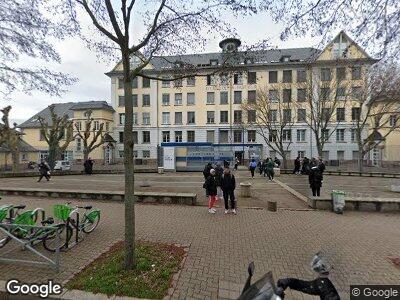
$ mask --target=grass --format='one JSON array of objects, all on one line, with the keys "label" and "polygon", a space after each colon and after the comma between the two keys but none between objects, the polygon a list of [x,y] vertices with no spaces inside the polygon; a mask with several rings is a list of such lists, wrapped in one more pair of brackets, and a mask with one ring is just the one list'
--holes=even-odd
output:
[{"label": "grass", "polygon": [[101,293],[109,295],[127,296],[143,298],[161,299],[165,296],[170,285],[173,274],[177,272],[180,264],[183,258],[184,252],[182,248],[170,245],[141,242],[137,243],[135,252],[137,261],[136,269],[128,271],[123,269],[124,253],[124,246],[123,242],[119,242],[112,247],[109,252],[102,255],[67,283],[66,288],[82,290],[94,293]]}]

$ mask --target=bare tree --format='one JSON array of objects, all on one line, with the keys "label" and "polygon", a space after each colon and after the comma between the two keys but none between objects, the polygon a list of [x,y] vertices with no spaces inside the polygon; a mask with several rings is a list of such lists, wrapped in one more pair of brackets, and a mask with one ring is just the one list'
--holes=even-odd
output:
[{"label": "bare tree", "polygon": [[53,71],[45,67],[26,67],[21,65],[20,60],[20,56],[27,56],[44,61],[60,62],[60,57],[50,42],[51,39],[61,39],[72,32],[68,25],[55,21],[47,10],[51,8],[48,1],[33,0],[31,1],[7,0],[1,0],[0,6],[0,93],[6,96],[11,92],[15,90],[20,90],[27,93],[33,90],[39,90],[54,95],[59,95],[64,91],[63,87],[73,83],[77,80],[62,73]]},{"label": "bare tree", "polygon": [[276,1],[266,0],[261,0],[261,8],[273,13],[274,21],[285,24],[284,28],[281,34],[281,39],[286,40],[292,36],[302,37],[309,34],[322,37],[322,43],[324,44],[331,40],[338,31],[344,30],[357,38],[362,46],[374,55],[381,58],[388,57],[398,57],[400,54],[400,9],[398,0],[363,0],[362,2],[354,0],[280,0]]},{"label": "bare tree", "polygon": [[0,110],[3,115],[2,118],[2,123],[0,123],[0,147],[4,146],[10,150],[12,157],[12,172],[19,172],[20,146],[20,133],[16,129],[17,125],[15,122],[12,129],[9,122],[9,114],[12,106],[8,106]]},{"label": "bare tree", "polygon": [[[287,153],[292,143],[292,130],[294,123],[294,115],[292,109],[293,107],[291,99],[281,99],[278,94],[270,94],[266,88],[257,90],[256,101],[248,101],[241,106],[247,115],[248,121],[249,124],[243,126],[256,130],[256,133],[263,138],[268,147],[277,153],[282,157],[284,169],[288,167],[287,160]],[[279,93],[279,89],[275,91]]]},{"label": "bare tree", "polygon": [[302,121],[306,123],[314,136],[318,153],[321,158],[325,144],[337,129],[339,125],[345,122],[345,115],[340,115],[339,110],[345,111],[346,103],[351,95],[351,88],[349,82],[344,80],[338,79],[337,68],[335,73],[331,72],[336,68],[327,68],[316,71],[311,66],[306,69],[308,74],[306,83],[303,83],[306,97],[304,101],[296,101],[297,109],[305,109],[305,115]]},{"label": "bare tree", "polygon": [[[400,115],[399,109],[400,97],[400,69],[398,65],[392,62],[385,64],[378,64],[372,67],[364,78],[363,83],[360,88],[358,97],[360,106],[353,108],[352,117],[355,129],[354,136],[358,146],[358,162],[359,172],[363,172],[363,162],[366,154],[379,145],[400,126],[398,119]],[[376,131],[380,134],[382,138],[377,140],[373,138]],[[369,131],[371,134],[367,139],[363,133]]]},{"label": "bare tree", "polygon": [[[133,134],[132,130],[133,122],[132,78],[139,76],[161,80],[167,80],[159,76],[150,76],[144,70],[156,54],[161,55],[173,52],[181,54],[200,46],[204,46],[209,32],[219,32],[231,37],[234,33],[230,25],[220,19],[220,13],[229,9],[235,13],[255,12],[252,1],[246,0],[216,0],[192,2],[188,2],[173,0],[145,1],[125,0],[116,1],[106,0],[102,1],[76,0],[63,0],[64,10],[69,12],[66,16],[71,17],[75,26],[79,27],[78,13],[83,10],[85,15],[89,17],[95,28],[102,36],[103,40],[89,41],[92,48],[108,53],[118,51],[121,61],[124,85],[125,105],[124,148],[125,186],[125,269],[132,269],[135,265],[134,249],[135,245],[134,177],[133,150]],[[176,59],[170,63],[176,64],[176,69],[179,74],[193,76],[195,67]],[[139,36],[132,23],[133,18],[138,22],[142,21],[146,29],[144,35]]]},{"label": "bare tree", "polygon": [[41,115],[38,119],[40,123],[41,127],[41,133],[44,139],[47,143],[49,148],[48,163],[51,169],[53,169],[55,165],[56,160],[60,160],[62,154],[67,148],[70,143],[73,139],[73,128],[72,121],[70,121],[68,115],[58,116],[55,110],[55,106],[50,104],[49,108],[51,116],[51,123],[47,122]]},{"label": "bare tree", "polygon": [[80,123],[76,122],[75,124],[75,128],[77,132],[75,135],[75,139],[77,137],[81,139],[83,143],[83,147],[84,161],[88,159],[90,153],[99,147],[104,144],[104,134],[105,132],[104,127],[104,123],[100,123],[97,129],[95,125],[93,118],[91,118],[92,113],[91,109],[85,112],[86,119],[84,123],[84,128],[83,132]]}]

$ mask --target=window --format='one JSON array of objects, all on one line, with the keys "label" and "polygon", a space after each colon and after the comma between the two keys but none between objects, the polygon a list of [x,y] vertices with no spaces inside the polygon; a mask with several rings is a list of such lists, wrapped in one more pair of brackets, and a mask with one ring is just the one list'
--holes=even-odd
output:
[{"label": "window", "polygon": [[242,102],[242,91],[234,91],[234,104],[241,104]]},{"label": "window", "polygon": [[271,130],[269,133],[269,141],[272,142],[276,142],[277,138],[277,130]]},{"label": "window", "polygon": [[182,120],[182,112],[175,112],[175,124],[179,125],[183,123]]},{"label": "window", "polygon": [[207,111],[207,124],[211,124],[215,123],[215,112],[213,111]]},{"label": "window", "polygon": [[142,97],[142,106],[145,107],[149,107],[150,105],[150,95],[148,94],[143,94]]},{"label": "window", "polygon": [[254,90],[250,90],[252,91],[248,91],[248,100],[247,98],[248,103],[252,103],[252,104],[256,103],[256,91]]},{"label": "window", "polygon": [[82,122],[79,121],[75,123],[75,125],[77,129],[78,130],[80,130],[78,131],[82,130]]},{"label": "window", "polygon": [[216,59],[211,59],[210,61],[210,65],[213,66],[217,66],[218,64],[218,60]]},{"label": "window", "polygon": [[353,107],[352,110],[352,121],[358,121],[360,117],[360,107]]},{"label": "window", "polygon": [[77,151],[81,151],[82,149],[82,140],[79,138],[77,138],[76,141],[76,149]]},{"label": "window", "polygon": [[283,83],[291,83],[292,81],[292,70],[283,70]]},{"label": "window", "polygon": [[183,81],[182,83],[182,79],[176,79],[173,81],[174,87],[182,87]]},{"label": "window", "polygon": [[306,100],[306,89],[297,89],[297,101],[300,102],[305,102]]},{"label": "window", "polygon": [[207,75],[207,84],[208,86],[216,84],[215,83],[215,79],[213,75]]},{"label": "window", "polygon": [[291,89],[284,89],[283,92],[283,101],[284,103],[288,103],[291,102],[292,95],[291,91],[292,93]]},{"label": "window", "polygon": [[297,142],[305,142],[306,138],[306,130],[304,129],[298,129],[297,132]]},{"label": "window", "polygon": [[248,84],[256,84],[257,80],[256,72],[248,72]]},{"label": "window", "polygon": [[134,77],[132,80],[132,88],[134,89],[138,88],[138,77]]},{"label": "window", "polygon": [[248,130],[247,132],[248,138],[248,142],[256,142],[256,131],[254,130]]},{"label": "window", "polygon": [[324,87],[326,88],[321,88],[320,92],[321,94],[321,100],[324,101],[329,101],[330,93],[330,88],[328,88]]},{"label": "window", "polygon": [[138,132],[137,131],[133,131],[133,142],[134,144],[138,144]]},{"label": "window", "polygon": [[269,71],[269,83],[276,83],[278,82],[277,77],[278,79],[278,72],[276,71]]},{"label": "window", "polygon": [[215,93],[213,92],[207,92],[207,102],[205,103],[210,104],[214,104],[215,102]]},{"label": "window", "polygon": [[324,141],[328,141],[330,136],[330,132],[329,129],[322,129],[321,132],[321,136]]},{"label": "window", "polygon": [[346,68],[344,67],[338,67],[336,70],[336,77],[338,82],[342,81],[346,79]]},{"label": "window", "polygon": [[256,111],[254,110],[248,110],[248,112],[247,119],[248,123],[255,123],[256,121]]},{"label": "window", "polygon": [[214,143],[215,141],[215,131],[213,130],[207,130],[207,142],[209,142]]},{"label": "window", "polygon": [[187,124],[195,124],[195,112],[187,112]]},{"label": "window", "polygon": [[283,122],[288,123],[290,123],[292,120],[291,113],[291,109],[283,109]]},{"label": "window", "polygon": [[391,115],[389,119],[389,123],[391,127],[395,127],[397,126],[397,122],[398,116],[396,115]]},{"label": "window", "polygon": [[145,112],[143,113],[142,114],[142,122],[143,120],[142,124],[145,125],[150,125],[150,113],[146,112]]},{"label": "window", "polygon": [[119,125],[124,125],[125,123],[125,114],[124,113],[120,113],[119,116]]},{"label": "window", "polygon": [[100,125],[99,121],[94,121],[94,122],[93,126],[95,131],[98,131],[100,129]]},{"label": "window", "polygon": [[[162,88],[166,88],[170,87],[170,81],[167,81],[163,80],[162,83]],[[168,79],[168,77],[163,77],[163,79]]]},{"label": "window", "polygon": [[336,111],[336,118],[337,122],[345,121],[345,108],[337,108]]},{"label": "window", "polygon": [[182,142],[183,138],[183,136],[182,131],[175,131],[175,142]]},{"label": "window", "polygon": [[183,105],[182,104],[182,93],[175,93],[175,101],[174,105],[177,106]]},{"label": "window", "polygon": [[306,70],[304,69],[298,69],[297,72],[297,82],[300,83],[305,82],[307,81],[306,74]]},{"label": "window", "polygon": [[150,131],[143,131],[142,134],[142,143],[150,143]]},{"label": "window", "polygon": [[142,153],[142,157],[145,158],[150,158],[150,150],[143,150]]},{"label": "window", "polygon": [[138,114],[137,113],[133,113],[133,125],[138,125]]},{"label": "window", "polygon": [[188,85],[186,86],[195,86],[195,77],[188,77],[187,80],[186,84]]},{"label": "window", "polygon": [[321,71],[321,80],[324,81],[331,81],[331,69],[329,68],[322,68]]},{"label": "window", "polygon": [[195,142],[195,131],[187,131],[187,142]]},{"label": "window", "polygon": [[282,133],[282,140],[285,142],[290,142],[292,139],[291,134],[291,130],[289,129],[284,129]]},{"label": "window", "polygon": [[268,96],[270,101],[273,102],[279,102],[280,98],[279,95],[279,91],[277,90],[269,90],[269,92]]},{"label": "window", "polygon": [[162,124],[165,125],[166,125],[170,124],[170,113],[168,112],[163,112],[162,115]]},{"label": "window", "polygon": [[132,95],[133,107],[138,107],[138,95],[137,94],[134,94]]},{"label": "window", "polygon": [[234,84],[237,85],[242,85],[243,83],[243,77],[242,73],[235,73],[234,76]]},{"label": "window", "polygon": [[219,133],[219,143],[228,143],[228,131],[226,130],[220,130]]},{"label": "window", "polygon": [[329,122],[329,121],[331,118],[331,113],[332,113],[330,108],[322,108],[321,111],[321,116],[324,122]]},{"label": "window", "polygon": [[339,142],[344,142],[344,137],[345,129],[336,129],[336,141]]},{"label": "window", "polygon": [[352,154],[352,159],[354,160],[358,160],[359,158],[359,151],[353,151]]},{"label": "window", "polygon": [[195,93],[187,93],[187,105],[195,105]]},{"label": "window", "polygon": [[170,94],[162,94],[162,105],[165,106],[169,106],[170,104]]},{"label": "window", "polygon": [[123,78],[118,78],[118,89],[123,89],[124,87],[124,82]]},{"label": "window", "polygon": [[243,134],[242,130],[235,130],[233,131],[234,137],[234,143],[241,143],[242,141],[242,132]]},{"label": "window", "polygon": [[170,131],[163,131],[162,134],[162,138],[163,142],[170,142]]},{"label": "window", "polygon": [[228,111],[220,111],[220,123],[228,123]]},{"label": "window", "polygon": [[352,80],[357,80],[361,79],[361,68],[360,66],[356,66],[352,68]]},{"label": "window", "polygon": [[125,105],[125,97],[123,96],[119,96],[118,99],[118,106],[120,107],[124,107]]},{"label": "window", "polygon": [[305,122],[306,120],[306,109],[298,109],[297,112],[297,121],[300,122]]},{"label": "window", "polygon": [[329,151],[322,151],[322,159],[326,161],[329,160],[330,156],[329,155]]},{"label": "window", "polygon": [[352,94],[353,98],[358,99],[356,100],[360,100],[362,96],[362,88],[358,86],[356,87],[352,87]]},{"label": "window", "polygon": [[228,92],[224,91],[220,92],[220,104],[228,104]]},{"label": "window", "polygon": [[298,157],[302,159],[305,157],[305,151],[298,151]]},{"label": "window", "polygon": [[338,87],[336,91],[336,96],[338,100],[345,100],[346,96],[346,88],[344,87]]},{"label": "window", "polygon": [[142,76],[142,87],[145,88],[149,88],[150,86],[150,79],[148,78],[143,78]]},{"label": "window", "polygon": [[[134,158],[138,158],[138,151],[136,150],[133,151],[133,156]],[[124,157],[123,152],[124,151],[121,151],[120,150],[120,157],[123,158]],[[122,156],[121,153],[122,152]]]},{"label": "window", "polygon": [[356,136],[357,130],[356,128],[352,128],[351,131],[351,142],[355,142],[357,139],[357,134]]},{"label": "window", "polygon": [[220,74],[220,84],[224,86],[228,85],[229,83],[229,78],[227,74]]},{"label": "window", "polygon": [[119,132],[119,143],[123,143],[124,141],[124,132]]},{"label": "window", "polygon": [[277,120],[277,110],[269,110],[268,113],[268,121],[271,122],[276,122]]},{"label": "window", "polygon": [[242,123],[242,111],[240,110],[234,110],[234,123],[238,124]]},{"label": "window", "polygon": [[344,158],[345,152],[342,150],[338,150],[337,153],[337,160],[341,160],[340,161],[344,160]]}]

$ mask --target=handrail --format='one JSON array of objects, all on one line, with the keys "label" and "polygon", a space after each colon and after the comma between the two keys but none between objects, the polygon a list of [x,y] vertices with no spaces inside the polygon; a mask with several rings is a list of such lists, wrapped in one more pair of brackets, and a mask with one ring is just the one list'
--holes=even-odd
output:
[{"label": "handrail", "polygon": [[[394,173],[374,172],[363,172],[355,171],[335,170],[325,170],[323,175],[330,175],[347,176],[351,176],[370,177],[374,177],[393,178],[400,178],[400,173]],[[294,170],[290,169],[281,169],[281,173],[284,174],[292,174]]]}]

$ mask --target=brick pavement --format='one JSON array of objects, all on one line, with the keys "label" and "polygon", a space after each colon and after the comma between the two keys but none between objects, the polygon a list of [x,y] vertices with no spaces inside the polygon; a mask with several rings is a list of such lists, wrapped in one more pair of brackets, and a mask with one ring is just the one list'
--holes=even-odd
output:
[{"label": "brick pavement", "polygon": [[[189,253],[177,284],[173,299],[217,299],[221,281],[242,285],[246,277],[246,266],[252,260],[256,261],[256,279],[266,272],[272,270],[276,279],[283,276],[293,276],[311,279],[313,275],[309,268],[309,261],[315,252],[322,250],[329,262],[333,265],[332,278],[340,292],[346,295],[350,284],[383,283],[387,284],[400,282],[400,271],[388,260],[388,256],[399,256],[400,240],[398,233],[400,222],[397,214],[384,214],[351,212],[341,215],[323,211],[299,211],[281,210],[275,213],[264,210],[240,209],[238,215],[223,215],[220,209],[216,215],[209,215],[204,207],[136,205],[138,239],[169,243],[190,244]],[[102,210],[102,221],[94,233],[87,236],[83,242],[62,255],[62,271],[57,274],[49,269],[0,264],[0,280],[16,278],[26,281],[44,281],[50,277],[62,282],[117,241],[123,239],[123,203],[96,202],[95,206]],[[0,203],[26,203],[31,208],[40,206],[49,210],[55,199],[6,197]],[[296,295],[291,299],[303,299]]]}]

